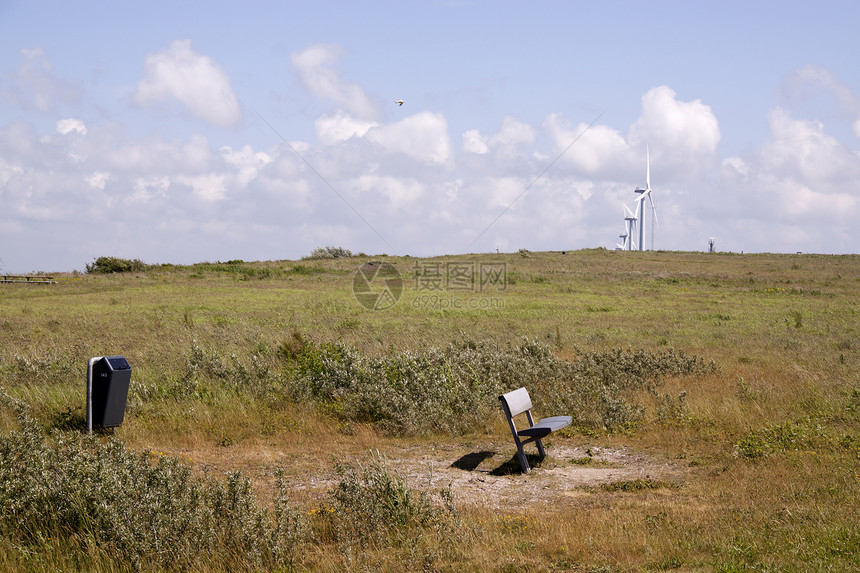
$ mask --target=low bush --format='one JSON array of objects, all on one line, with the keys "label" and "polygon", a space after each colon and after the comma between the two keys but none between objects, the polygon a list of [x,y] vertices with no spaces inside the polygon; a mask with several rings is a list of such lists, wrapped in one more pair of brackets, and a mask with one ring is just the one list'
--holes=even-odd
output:
[{"label": "low bush", "polygon": [[460,340],[443,348],[429,348],[419,352],[409,351],[387,356],[368,356],[343,343],[317,343],[295,332],[272,352],[260,353],[257,348],[244,358],[234,353],[224,356],[193,341],[184,372],[163,377],[163,381],[132,385],[129,398],[132,410],[149,401],[164,399],[203,399],[213,384],[241,396],[249,395],[279,403],[286,400],[317,405],[321,410],[344,421],[372,424],[388,435],[408,436],[447,433],[454,435],[490,430],[499,414],[499,394],[524,386],[529,389],[538,415],[570,414],[576,427],[590,431],[629,432],[642,418],[649,395],[655,409],[667,422],[681,417],[685,410],[685,392],[675,396],[657,393],[664,377],[708,374],[717,370],[715,364],[675,351],[609,350],[578,353],[572,360],[559,360],[550,347],[529,339],[505,347],[489,341]]},{"label": "low bush", "polygon": [[313,250],[310,255],[302,257],[303,260],[326,259],[349,258],[354,256],[350,250],[341,247],[327,246],[325,247],[320,247]]},{"label": "low bush", "polygon": [[374,424],[390,434],[407,435],[447,432],[458,434],[485,429],[498,412],[498,395],[525,385],[529,388],[539,412],[568,413],[573,416],[575,426],[619,431],[633,427],[644,412],[644,407],[636,401],[636,390],[649,391],[656,397],[661,377],[712,373],[717,367],[700,358],[669,350],[655,352],[620,350],[581,353],[572,361],[559,360],[548,346],[526,339],[517,346],[505,348],[492,343],[467,340],[451,344],[443,349],[433,348],[420,352],[406,352],[389,357],[364,357],[354,348],[340,344],[291,343],[289,352],[283,352],[294,371],[285,378],[292,399],[316,402],[347,420]]},{"label": "low bush", "polygon": [[282,471],[276,471],[276,490],[272,509],[268,510],[257,501],[250,482],[238,472],[229,472],[221,480],[207,473],[199,474],[176,457],[131,451],[113,437],[83,435],[78,432],[47,432],[29,415],[29,407],[0,390],[0,409],[16,413],[20,427],[0,436],[0,542],[22,554],[59,553],[79,564],[96,556],[126,570],[291,570],[307,560],[304,551],[310,544],[335,544],[343,554],[359,555],[366,549],[393,546],[410,547],[425,539],[453,541],[458,521],[450,487],[431,492],[410,488],[399,474],[388,469],[384,457],[373,453],[369,462],[339,466],[340,479],[319,508],[307,513],[297,510],[286,497],[289,486]]},{"label": "low bush", "polygon": [[326,503],[313,513],[321,517],[324,524],[323,541],[328,536],[338,543],[357,547],[382,546],[420,536],[425,529],[453,528],[457,519],[450,490],[435,492],[438,499],[434,504],[433,493],[410,488],[399,474],[388,470],[384,458],[377,453],[372,455],[369,464],[356,463],[339,467],[340,480],[337,486],[330,492]]},{"label": "low bush", "polygon": [[102,256],[95,259],[93,263],[85,265],[86,272],[92,274],[122,273],[123,272],[141,272],[146,270],[150,267],[138,259],[131,260],[113,257],[106,257]]},{"label": "low bush", "polygon": [[0,537],[37,552],[46,539],[65,547],[71,553],[105,552],[117,563],[125,563],[136,569],[186,569],[202,566],[261,569],[290,566],[309,530],[305,515],[292,509],[285,496],[286,486],[279,478],[274,513],[258,505],[248,480],[233,471],[222,481],[210,475],[198,475],[176,458],[129,451],[117,440],[82,435],[76,432],[44,432],[28,413],[26,406],[0,393],[0,404],[16,410],[21,428],[0,437]]}]

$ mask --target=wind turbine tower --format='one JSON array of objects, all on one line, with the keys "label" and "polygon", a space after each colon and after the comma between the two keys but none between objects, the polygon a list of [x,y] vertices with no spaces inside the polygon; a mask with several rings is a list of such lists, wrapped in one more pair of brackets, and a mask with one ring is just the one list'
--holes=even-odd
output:
[{"label": "wind turbine tower", "polygon": [[634,192],[639,195],[636,200],[636,215],[638,226],[638,250],[644,250],[644,208],[645,198],[647,197],[650,203],[652,211],[652,251],[653,249],[653,231],[657,223],[656,212],[656,208],[654,204],[650,182],[650,152],[648,146],[646,146],[646,188],[637,188]]},{"label": "wind turbine tower", "polygon": [[625,250],[633,250],[633,240],[636,229],[637,217],[624,204],[625,216],[625,230],[627,237],[625,245]]},{"label": "wind turbine tower", "polygon": [[619,239],[621,239],[621,244],[616,243],[617,250],[624,250],[628,251],[632,250],[632,246],[636,230],[635,224],[636,222],[636,217],[625,204],[623,205],[625,216],[625,229],[623,233],[619,235]]}]

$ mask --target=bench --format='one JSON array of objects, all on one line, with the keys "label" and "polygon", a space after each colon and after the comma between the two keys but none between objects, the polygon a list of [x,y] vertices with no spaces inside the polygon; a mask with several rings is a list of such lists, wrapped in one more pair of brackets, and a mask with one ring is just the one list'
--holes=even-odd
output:
[{"label": "bench", "polygon": [[4,274],[0,280],[0,283],[15,283],[38,284],[56,284],[56,283],[51,276],[37,275],[39,276],[15,275],[10,275]]},{"label": "bench", "polygon": [[[541,440],[548,435],[569,425],[572,421],[572,416],[557,416],[540,419],[536,424],[531,413],[532,401],[525,387],[498,396],[508,421],[517,449],[518,457],[524,473],[528,473],[530,469],[523,447],[526,443],[535,442],[541,459],[545,457],[545,451]],[[525,412],[529,426],[518,431],[515,422],[515,417]]]}]

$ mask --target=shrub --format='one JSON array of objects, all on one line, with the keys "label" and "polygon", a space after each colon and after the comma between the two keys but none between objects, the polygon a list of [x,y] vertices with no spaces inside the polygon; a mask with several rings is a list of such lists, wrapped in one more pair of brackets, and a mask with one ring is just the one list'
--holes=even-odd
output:
[{"label": "shrub", "polygon": [[605,429],[612,431],[628,429],[637,422],[645,409],[633,397],[636,390],[649,391],[660,399],[664,409],[666,397],[659,397],[656,390],[662,376],[712,373],[716,367],[700,358],[669,350],[655,352],[620,350],[580,353],[574,361],[559,360],[549,347],[530,340],[522,341],[519,346],[504,348],[492,343],[464,340],[442,349],[431,348],[421,352],[406,352],[389,357],[362,356],[356,349],[340,344],[316,345],[308,341],[290,347],[298,350],[282,351],[282,358],[294,353],[288,361],[293,371],[287,378],[287,387],[294,400],[317,402],[347,420],[375,424],[387,433],[405,435],[444,432],[458,434],[489,427],[487,422],[499,413],[498,396],[502,393],[523,386],[529,387],[539,412],[571,413],[576,426]]},{"label": "shrub", "polygon": [[313,250],[310,255],[301,258],[304,260],[348,258],[353,257],[353,253],[347,249],[340,247],[327,246],[325,247],[320,247]]},{"label": "shrub", "polygon": [[683,418],[685,393],[674,396],[657,392],[663,377],[705,374],[716,371],[716,365],[671,349],[656,351],[614,349],[594,352],[579,352],[572,361],[557,358],[550,347],[527,338],[518,344],[504,347],[488,341],[460,340],[445,347],[398,353],[390,356],[368,356],[343,343],[316,343],[295,331],[271,353],[252,352],[250,357],[225,356],[192,342],[184,373],[165,377],[163,382],[131,386],[130,402],[134,408],[151,399],[176,398],[201,399],[212,383],[240,394],[278,401],[287,399],[319,406],[322,410],[347,422],[372,424],[388,435],[463,434],[476,431],[489,431],[499,414],[498,395],[523,386],[529,387],[538,415],[568,414],[574,417],[574,426],[584,430],[630,431],[646,411],[642,401],[650,395],[660,419],[669,423]]},{"label": "shrub", "polygon": [[130,260],[113,257],[97,257],[92,264],[86,264],[86,272],[91,274],[104,273],[141,272],[149,269],[148,265],[137,259]]},{"label": "shrub", "polygon": [[432,495],[428,492],[411,489],[399,474],[388,471],[384,458],[377,452],[366,465],[359,463],[341,466],[339,470],[341,478],[334,490],[329,493],[327,503],[313,513],[323,517],[329,532],[337,542],[364,547],[368,545],[385,545],[395,540],[418,536],[424,528],[432,527],[437,530],[442,525],[453,526],[456,515],[449,489],[438,492],[442,502],[434,505]]},{"label": "shrub", "polygon": [[25,406],[0,392],[0,403],[17,411],[20,428],[0,437],[0,535],[16,544],[36,548],[43,539],[55,539],[73,551],[87,552],[99,548],[118,563],[126,563],[135,568],[186,569],[207,564],[230,567],[264,569],[291,564],[308,531],[304,515],[292,509],[285,497],[286,487],[279,475],[275,511],[271,513],[257,503],[248,480],[233,471],[222,481],[208,475],[198,476],[176,458],[129,451],[116,439],[103,440],[70,432],[44,433],[30,416]]}]

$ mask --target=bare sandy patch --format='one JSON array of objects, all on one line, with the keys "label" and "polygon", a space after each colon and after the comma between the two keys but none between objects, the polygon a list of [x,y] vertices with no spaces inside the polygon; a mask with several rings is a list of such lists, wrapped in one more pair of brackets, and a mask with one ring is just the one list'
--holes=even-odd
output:
[{"label": "bare sandy patch", "polygon": [[211,447],[174,453],[196,464],[220,471],[240,470],[251,479],[260,495],[266,497],[271,494],[276,468],[283,470],[296,501],[313,504],[339,482],[338,465],[346,463],[368,463],[372,452],[384,456],[387,467],[401,475],[411,487],[426,490],[450,488],[457,503],[509,510],[522,509],[548,503],[558,505],[574,503],[592,494],[592,490],[604,484],[641,480],[682,484],[690,468],[683,461],[625,447],[610,448],[568,445],[556,443],[547,448],[547,458],[540,463],[527,447],[533,470],[523,475],[516,459],[513,444],[494,442],[464,445],[455,443],[395,445],[388,441],[376,449],[340,445],[283,449],[274,444],[249,447]]}]

